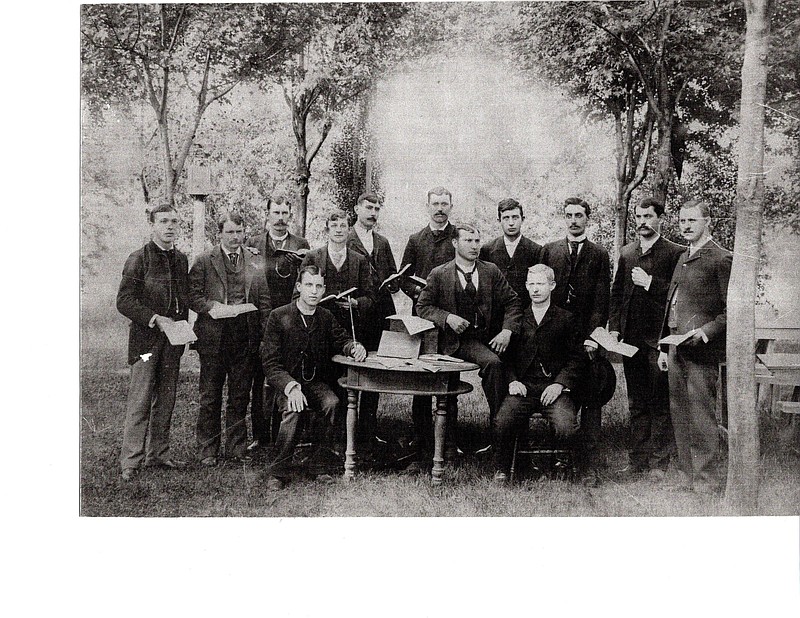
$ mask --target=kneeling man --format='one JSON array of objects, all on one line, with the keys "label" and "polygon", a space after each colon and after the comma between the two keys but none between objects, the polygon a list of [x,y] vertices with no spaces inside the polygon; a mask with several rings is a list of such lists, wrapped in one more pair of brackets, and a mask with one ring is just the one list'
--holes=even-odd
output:
[{"label": "kneeling man", "polygon": [[297,301],[272,310],[265,329],[260,351],[266,381],[276,390],[276,405],[282,419],[279,429],[268,484],[269,489],[280,489],[289,475],[291,459],[300,435],[301,414],[313,413],[308,419],[315,448],[309,472],[316,477],[328,477],[338,464],[331,450],[334,416],[340,401],[332,389],[338,373],[331,360],[332,356],[339,353],[351,356],[361,363],[366,357],[366,351],[362,345],[352,340],[330,311],[317,305],[326,292],[324,279],[316,265],[307,265],[300,269],[296,286],[299,296]]},{"label": "kneeling man", "polygon": [[551,292],[556,286],[553,269],[540,263],[528,269],[526,286],[532,305],[524,310],[521,335],[513,341],[509,351],[510,359],[508,392],[497,415],[495,429],[495,482],[502,483],[507,481],[511,463],[515,436],[524,431],[531,414],[541,411],[553,426],[557,438],[565,441],[577,431],[577,408],[572,393],[579,387],[584,363],[578,328],[571,313],[551,303]]}]

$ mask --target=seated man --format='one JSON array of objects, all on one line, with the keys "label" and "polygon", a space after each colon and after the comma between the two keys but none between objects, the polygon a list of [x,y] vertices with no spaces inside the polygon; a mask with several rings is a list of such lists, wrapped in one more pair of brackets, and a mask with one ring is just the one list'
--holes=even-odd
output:
[{"label": "seated man", "polygon": [[296,285],[299,296],[296,302],[279,307],[271,312],[265,330],[260,351],[266,381],[276,390],[276,406],[282,418],[269,471],[268,489],[281,489],[289,475],[291,459],[300,435],[300,415],[312,409],[314,418],[309,418],[315,447],[309,472],[321,480],[330,480],[330,474],[338,464],[331,451],[333,420],[339,401],[332,388],[337,372],[330,358],[339,353],[353,356],[359,363],[366,358],[366,351],[362,345],[353,341],[328,309],[316,306],[325,293],[325,283],[318,267],[311,265],[301,267]]},{"label": "seated man", "polygon": [[513,341],[509,351],[510,360],[508,392],[497,415],[495,427],[495,482],[502,484],[507,481],[513,455],[514,438],[526,428],[531,413],[542,412],[553,426],[557,438],[565,441],[577,431],[577,408],[572,394],[579,386],[584,367],[581,343],[576,323],[571,313],[551,303],[551,292],[555,288],[554,271],[548,266],[538,264],[528,269],[526,286],[532,305],[524,310],[521,335]]}]

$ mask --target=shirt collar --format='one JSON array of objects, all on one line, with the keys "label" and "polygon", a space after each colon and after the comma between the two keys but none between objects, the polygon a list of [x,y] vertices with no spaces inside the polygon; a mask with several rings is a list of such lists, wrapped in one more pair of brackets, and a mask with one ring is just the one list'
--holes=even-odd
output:
[{"label": "shirt collar", "polygon": [[503,236],[504,242],[507,247],[514,247],[518,245],[522,237],[522,236],[521,232],[516,238],[515,240],[511,241],[508,238],[505,234]]},{"label": "shirt collar", "polygon": [[713,240],[710,235],[705,238],[705,240],[701,239],[700,243],[696,245],[689,245],[689,251],[690,255],[694,254],[698,250],[700,249]]},{"label": "shirt collar", "polygon": [[288,238],[289,233],[290,232],[286,231],[283,236],[279,237],[274,236],[271,230],[268,233],[269,237],[274,241],[282,242]]},{"label": "shirt collar", "polygon": [[175,248],[174,243],[171,248],[166,248],[164,247],[154,239],[152,239],[152,241],[155,245],[158,248],[162,251],[169,251]]},{"label": "shirt collar", "polygon": [[568,242],[583,242],[587,240],[586,235],[585,233],[580,236],[576,238],[568,235],[566,238]]},{"label": "shirt collar", "polygon": [[359,222],[357,220],[353,227],[357,235],[361,238],[368,237],[372,237],[373,233],[373,229],[368,229]]},{"label": "shirt collar", "polygon": [[429,222],[428,228],[429,226],[430,231],[435,232],[442,232],[446,230],[450,224],[448,220],[444,227],[438,229],[433,227],[432,223]]},{"label": "shirt collar", "polygon": [[233,253],[240,256],[242,255],[242,246],[238,247],[236,251],[229,251],[221,244],[220,243],[220,248],[222,253],[226,256],[231,255],[229,254]]},{"label": "shirt collar", "polygon": [[328,254],[332,256],[334,255],[338,257],[339,256],[346,255],[347,248],[346,244],[342,249],[337,250],[328,242],[327,247]]}]

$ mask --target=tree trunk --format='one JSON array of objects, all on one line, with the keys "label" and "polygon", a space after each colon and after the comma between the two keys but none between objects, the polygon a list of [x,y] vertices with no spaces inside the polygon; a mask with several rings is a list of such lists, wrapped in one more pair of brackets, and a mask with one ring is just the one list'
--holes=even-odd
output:
[{"label": "tree trunk", "polygon": [[615,208],[615,231],[613,252],[614,250],[613,264],[617,264],[622,247],[626,244],[628,218],[628,212],[630,196],[625,183],[618,181]]},{"label": "tree trunk", "polygon": [[653,181],[653,197],[660,200],[662,203],[666,203],[667,195],[670,182],[674,168],[672,156],[672,113],[664,109],[658,122],[658,143]]},{"label": "tree trunk", "polygon": [[757,510],[759,470],[759,436],[755,394],[755,304],[761,240],[764,194],[764,116],[770,24],[770,0],[745,0],[747,23],[742,78],[739,155],[736,203],[736,222],[733,263],[727,301],[728,313],[727,353],[728,379],[729,457],[726,502],[742,514],[752,514]]}]

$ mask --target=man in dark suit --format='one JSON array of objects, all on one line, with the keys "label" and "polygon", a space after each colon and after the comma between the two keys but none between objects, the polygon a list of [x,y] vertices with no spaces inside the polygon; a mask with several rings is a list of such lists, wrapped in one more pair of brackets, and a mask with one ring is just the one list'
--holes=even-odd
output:
[{"label": "man in dark suit", "polygon": [[310,472],[320,480],[331,480],[330,475],[338,464],[337,458],[331,453],[333,418],[340,402],[332,387],[338,374],[331,360],[334,354],[352,355],[358,362],[366,359],[366,349],[352,339],[328,310],[317,305],[327,291],[319,267],[312,265],[301,267],[296,287],[298,292],[297,301],[283,306],[271,312],[265,329],[260,352],[266,379],[276,392],[276,402],[282,418],[274,453],[269,470],[268,489],[281,489],[290,473],[292,456],[298,441],[301,417],[308,414],[315,446]]},{"label": "man in dark suit", "polygon": [[[567,238],[546,244],[540,253],[540,261],[554,269],[555,280],[559,282],[552,295],[552,303],[571,312],[576,319],[579,335],[583,339],[585,351],[590,360],[594,360],[598,345],[588,337],[597,326],[606,326],[608,320],[610,288],[610,263],[607,251],[602,247],[588,240],[585,231],[591,211],[590,205],[580,198],[572,197],[565,200],[564,214],[567,231]],[[597,447],[601,424],[601,408],[584,405],[581,414],[580,431],[583,443],[581,467],[585,475],[586,482],[596,485],[600,483]],[[588,388],[597,388],[596,384]]]},{"label": "man in dark suit", "polygon": [[132,253],[126,260],[116,302],[118,311],[131,320],[128,347],[128,361],[131,366],[131,376],[128,394],[121,455],[122,480],[131,481],[143,465],[158,465],[169,468],[179,467],[183,463],[172,459],[169,450],[169,438],[171,418],[175,403],[180,360],[185,345],[171,345],[163,331],[169,322],[188,319],[188,261],[186,256],[173,246],[179,229],[179,217],[171,204],[163,204],[154,208],[148,215],[151,229],[151,240],[140,249]]},{"label": "man in dark suit", "polygon": [[513,334],[519,334],[521,315],[519,299],[495,264],[478,260],[480,248],[480,232],[472,225],[460,224],[456,227],[456,237],[452,242],[456,252],[455,259],[432,270],[418,300],[417,309],[420,317],[434,322],[440,331],[439,352],[479,364],[483,389],[489,405],[490,428],[494,428],[494,419],[506,392],[505,371],[500,357],[506,350]]},{"label": "man in dark suit", "polygon": [[[365,320],[370,313],[374,304],[374,277],[370,270],[369,262],[363,255],[348,248],[348,236],[350,229],[347,214],[342,211],[335,211],[326,218],[326,232],[329,240],[326,245],[309,251],[303,259],[301,267],[313,265],[318,267],[326,283],[326,295],[337,294],[354,287],[357,289],[350,298],[328,301],[325,305],[334,315],[346,331],[352,332],[351,316],[348,301],[352,307],[357,340],[362,340],[364,335]],[[295,290],[293,297],[297,300],[298,294]]]},{"label": "man in dark suit", "polygon": [[661,335],[690,335],[681,345],[670,345],[668,354],[662,349],[658,362],[661,369],[668,370],[671,415],[677,450],[678,467],[682,474],[684,486],[703,493],[717,493],[725,476],[718,457],[719,447],[718,423],[715,415],[718,365],[726,356],[727,291],[732,263],[732,254],[716,244],[710,235],[710,207],[706,202],[690,201],[681,208],[679,216],[680,229],[689,246],[681,255],[674,271],[667,295],[667,305]]},{"label": "man in dark suit", "polygon": [[660,234],[665,204],[654,198],[645,198],[635,209],[635,220],[639,239],[621,248],[611,292],[609,329],[612,334],[639,349],[632,357],[622,357],[627,386],[630,416],[630,441],[629,464],[624,473],[634,475],[648,472],[656,481],[663,478],[674,448],[674,436],[670,419],[668,381],[658,366],[658,344],[665,307],[667,290],[676,264],[684,248],[663,238]]},{"label": "man in dark suit", "polygon": [[[427,208],[429,215],[429,223],[423,229],[409,237],[401,262],[400,268],[409,265],[406,275],[413,275],[425,281],[432,269],[452,260],[456,254],[452,242],[455,235],[455,228],[449,221],[449,215],[453,206],[451,191],[443,187],[435,187],[427,192]],[[414,442],[419,452],[427,448],[426,440],[432,433],[432,398],[428,396],[414,396],[412,402],[412,418],[415,431]],[[401,283],[401,290],[412,299],[412,312],[417,316],[417,302],[424,285],[406,276]],[[449,398],[448,403],[448,426],[451,438],[456,425],[457,409],[456,398]],[[448,448],[451,457],[459,452],[451,439]],[[412,462],[411,471],[418,469],[418,462]]]},{"label": "man in dark suit", "polygon": [[[226,412],[226,456],[235,461],[248,463],[251,459],[246,450],[247,444],[246,415],[250,388],[252,380],[253,356],[258,353],[262,331],[271,307],[271,303],[263,259],[241,248],[244,238],[244,223],[240,214],[233,212],[221,215],[218,221],[220,243],[199,257],[189,271],[190,293],[190,308],[198,314],[195,331],[198,338],[196,346],[200,357],[200,406],[197,424],[197,439],[201,463],[206,466],[216,466],[218,462],[222,420],[222,393],[226,378],[228,383],[228,400]],[[258,311],[245,312],[233,317],[223,317],[230,312],[229,306],[248,304],[254,304]]]},{"label": "man in dark suit", "polygon": [[[371,309],[362,321],[362,343],[369,352],[377,350],[387,317],[396,313],[392,295],[400,287],[397,279],[382,287],[382,282],[397,272],[395,261],[387,238],[374,230],[382,205],[377,195],[371,192],[360,195],[354,208],[357,220],[350,230],[347,241],[348,248],[364,257],[369,265],[374,282],[375,300]],[[373,449],[376,437],[377,421],[376,417],[379,398],[379,393],[362,392],[360,396],[358,422],[358,435],[362,445],[361,451],[369,456]]]},{"label": "man in dark suit", "polygon": [[[310,249],[307,240],[289,232],[289,224],[292,218],[292,206],[289,200],[279,199],[268,201],[267,212],[267,230],[262,234],[249,238],[245,245],[253,253],[260,256],[263,260],[272,306],[276,308],[290,302],[302,257],[290,252]],[[272,393],[268,387],[265,391],[265,380],[260,361],[256,356],[253,372],[253,383],[251,393],[251,413],[253,440],[247,450],[267,446],[270,436],[270,421],[274,415],[274,403]]]},{"label": "man in dark suit", "polygon": [[523,311],[522,332],[511,344],[507,394],[498,412],[495,428],[495,470],[494,481],[499,484],[507,482],[513,454],[514,438],[524,430],[531,414],[541,410],[551,423],[558,440],[569,440],[577,430],[577,411],[574,394],[585,375],[585,359],[573,315],[550,303],[551,292],[556,286],[553,269],[539,263],[528,270],[526,288],[532,303]]},{"label": "man in dark suit", "polygon": [[530,302],[525,285],[528,269],[539,262],[540,245],[524,236],[521,232],[524,217],[522,205],[512,198],[505,198],[498,204],[498,219],[504,232],[501,236],[486,244],[481,249],[480,259],[496,264],[517,294],[524,309]]}]

